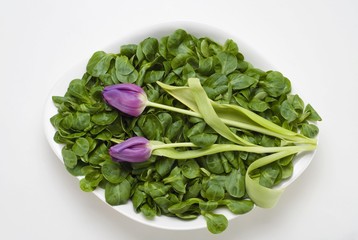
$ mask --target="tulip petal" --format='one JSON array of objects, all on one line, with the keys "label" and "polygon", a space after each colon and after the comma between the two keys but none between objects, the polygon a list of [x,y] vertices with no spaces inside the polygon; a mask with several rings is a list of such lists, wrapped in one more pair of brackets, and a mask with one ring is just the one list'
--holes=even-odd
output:
[{"label": "tulip petal", "polygon": [[126,83],[124,84],[118,84],[105,87],[102,94],[105,100],[108,104],[124,113],[125,113],[131,116],[138,117],[142,113],[146,106],[147,97],[143,89],[134,84]]},{"label": "tulip petal", "polygon": [[151,149],[149,143],[149,142],[146,138],[142,137],[133,137],[121,143],[117,144],[113,146],[109,149],[109,153],[114,161],[121,162],[142,162],[148,160],[151,155]]}]

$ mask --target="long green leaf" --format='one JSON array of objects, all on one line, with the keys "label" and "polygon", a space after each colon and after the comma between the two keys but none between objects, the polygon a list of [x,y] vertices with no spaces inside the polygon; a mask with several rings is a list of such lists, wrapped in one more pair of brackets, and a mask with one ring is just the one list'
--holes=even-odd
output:
[{"label": "long green leaf", "polygon": [[238,144],[247,145],[255,145],[251,143],[233,133],[222,120],[217,114],[212,106],[211,101],[207,96],[205,91],[201,85],[199,79],[195,78],[189,78],[188,81],[189,86],[192,95],[198,108],[198,111],[207,124],[214,129],[214,130],[227,139]]},{"label": "long green leaf", "polygon": [[[202,106],[202,111],[209,114],[208,117],[212,117],[213,109],[217,117],[221,119],[221,121],[227,125],[239,128],[253,131],[280,138],[288,141],[292,141],[300,143],[305,143],[316,144],[316,140],[308,138],[300,134],[281,127],[249,110],[239,106],[230,104],[220,104],[210,100],[206,95],[205,99],[203,92],[199,90],[202,88],[198,79],[195,81],[197,85],[194,90],[192,85],[188,87],[178,87],[172,86],[159,82],[156,83],[168,93],[181,102],[194,112],[202,114],[199,109],[197,99]],[[193,84],[193,80],[188,79],[188,84],[191,80]],[[210,121],[214,121],[207,118],[206,119]]]},{"label": "long green leaf", "polygon": [[245,178],[246,190],[249,196],[254,202],[258,206],[264,208],[271,208],[275,206],[285,189],[286,188],[281,188],[277,189],[269,188],[260,185],[258,181],[250,177],[250,173],[256,169],[293,154],[303,151],[309,151],[314,149],[314,145],[307,145],[305,149],[296,150],[292,148],[263,157],[255,161],[248,167]]}]

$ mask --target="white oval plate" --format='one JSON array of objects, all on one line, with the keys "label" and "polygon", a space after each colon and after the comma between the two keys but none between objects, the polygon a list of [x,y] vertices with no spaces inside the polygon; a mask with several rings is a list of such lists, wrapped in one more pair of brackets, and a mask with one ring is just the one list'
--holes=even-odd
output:
[{"label": "white oval plate", "polygon": [[[233,39],[238,45],[246,60],[254,65],[254,66],[264,70],[269,70],[273,69],[271,65],[256,53],[254,50],[232,34],[227,33],[207,25],[191,22],[170,22],[143,29],[118,40],[107,47],[99,49],[108,52],[117,53],[121,45],[132,43],[138,43],[148,37],[154,37],[159,38],[170,34],[180,27],[196,37],[208,37],[222,45],[228,39]],[[76,78],[81,78],[85,72],[88,59],[86,59],[65,73],[58,81],[50,93],[45,106],[44,116],[45,134],[51,147],[59,159],[62,161],[61,150],[62,146],[53,141],[53,137],[56,131],[50,122],[50,118],[58,112],[52,101],[52,96],[63,96],[67,90],[70,81]],[[174,217],[158,216],[151,220],[146,219],[143,215],[135,212],[131,200],[127,204],[116,206],[110,206],[115,210],[124,215],[136,221],[156,228],[174,230],[188,230],[206,228],[206,224],[205,219],[201,216],[194,220],[184,221]],[[310,163],[314,155],[315,151],[299,155],[295,159],[293,176],[288,180],[282,183],[280,187],[288,187],[293,181],[299,177]],[[225,209],[220,209],[216,212],[224,214],[229,221],[239,216],[232,213]],[[93,193],[105,203],[104,193],[103,189],[97,188]]]}]

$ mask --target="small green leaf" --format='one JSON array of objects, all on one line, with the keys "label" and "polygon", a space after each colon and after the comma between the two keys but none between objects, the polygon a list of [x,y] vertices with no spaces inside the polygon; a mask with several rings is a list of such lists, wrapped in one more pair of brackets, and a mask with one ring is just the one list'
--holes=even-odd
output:
[{"label": "small green leaf", "polygon": [[152,37],[145,39],[144,41],[140,43],[142,50],[142,51],[144,55],[148,61],[153,61],[158,51],[159,44],[157,39],[155,38],[150,38]]},{"label": "small green leaf", "polygon": [[85,176],[85,178],[90,185],[94,188],[96,188],[102,180],[103,179],[103,175],[96,169],[92,171],[87,173]]},{"label": "small green leaf", "polygon": [[107,183],[105,189],[105,198],[107,203],[113,206],[123,204],[127,202],[130,196],[131,188],[130,183],[126,180],[125,180],[118,184]]},{"label": "small green leaf", "polygon": [[121,182],[127,177],[129,173],[117,163],[109,161],[106,161],[102,166],[101,171],[103,175],[103,177],[111,183],[116,184],[120,183]]},{"label": "small green leaf", "polygon": [[226,41],[223,46],[223,51],[227,52],[233,55],[237,55],[239,51],[238,45],[231,39],[230,39],[226,40]]},{"label": "small green leaf", "polygon": [[[198,197],[202,189],[201,178],[195,178],[197,179],[193,179],[189,184],[188,189],[183,199],[188,200],[186,199],[194,198]],[[200,174],[202,170],[200,169]]]},{"label": "small green leaf", "polygon": [[172,169],[173,163],[174,165],[174,160],[172,159],[167,158],[157,159],[155,166],[157,172],[163,177],[167,175]]},{"label": "small green leaf", "polygon": [[226,75],[232,73],[237,67],[238,66],[237,59],[235,56],[229,53],[225,52],[222,52],[217,55],[218,62],[219,60],[221,67],[221,73]]},{"label": "small green leaf", "polygon": [[214,73],[214,64],[213,57],[207,57],[209,58],[204,58],[199,60],[199,65],[198,72],[204,75],[208,76]]},{"label": "small green leaf", "polygon": [[137,188],[136,188],[132,197],[132,201],[134,209],[138,210],[139,207],[145,202],[146,198],[146,193],[145,193]]},{"label": "small green leaf", "polygon": [[92,125],[90,119],[90,115],[89,113],[85,113],[77,112],[73,115],[73,119],[71,128],[78,131],[85,131],[90,128],[91,128]]},{"label": "small green leaf", "polygon": [[211,233],[216,234],[223,232],[227,227],[228,226],[228,222],[227,218],[223,215],[222,214],[218,214],[206,212],[203,215],[206,221],[208,229]]},{"label": "small green leaf", "polygon": [[134,55],[135,55],[137,47],[137,45],[135,44],[128,44],[126,45],[122,45],[120,48],[120,54],[123,55],[128,56],[126,57],[130,58]]},{"label": "small green leaf", "polygon": [[200,201],[199,204],[199,208],[204,211],[211,211],[215,210],[218,206],[218,202],[214,201]]},{"label": "small green leaf", "polygon": [[88,153],[89,149],[89,144],[88,139],[80,137],[82,138],[78,138],[72,148],[72,151],[78,156],[83,156]]},{"label": "small green leaf", "polygon": [[73,151],[65,149],[65,146],[62,150],[62,154],[64,162],[65,166],[69,168],[74,168],[77,164],[77,157],[75,153]]},{"label": "small green leaf", "polygon": [[287,96],[287,100],[292,106],[296,111],[298,111],[302,112],[304,108],[304,103],[302,99],[296,94],[294,95],[289,95]]},{"label": "small green leaf", "polygon": [[191,159],[192,160],[180,161],[180,165],[179,165],[182,170],[182,174],[187,178],[189,179],[193,179],[199,177],[200,177],[200,167],[196,161]]},{"label": "small green leaf", "polygon": [[138,123],[138,125],[146,138],[148,139],[155,140],[161,140],[163,129],[162,125],[158,118],[158,117],[153,114],[149,114],[147,115],[143,115],[139,118]]},{"label": "small green leaf", "polygon": [[263,112],[268,109],[269,109],[269,106],[267,102],[259,100],[260,99],[253,98],[255,99],[252,99],[249,103],[249,105],[248,105],[251,110],[257,112]]},{"label": "small green leaf", "polygon": [[264,168],[261,172],[259,183],[263,186],[270,188],[274,186],[278,181],[281,176],[281,170],[277,164],[273,164],[275,165],[270,165]]},{"label": "small green leaf", "polygon": [[92,115],[91,120],[94,123],[98,125],[102,125],[104,126],[109,125],[112,123],[116,120],[118,116],[118,112],[116,111],[113,111],[109,112],[102,112]]},{"label": "small green leaf", "polygon": [[113,56],[112,54],[108,54],[102,51],[97,51],[99,52],[94,53],[90,59],[87,65],[86,69],[89,74],[95,77],[99,77],[101,75],[105,74],[108,70],[110,66],[110,63],[113,58]]},{"label": "small green leaf", "polygon": [[155,83],[157,81],[161,81],[165,73],[164,71],[158,71],[152,70],[154,71],[150,71],[146,72],[144,79],[144,83]]},{"label": "small green leaf", "polygon": [[203,132],[206,126],[206,123],[203,121],[201,121],[197,123],[191,128],[187,131],[186,136],[190,138],[191,137]]},{"label": "small green leaf", "polygon": [[205,164],[206,169],[213,173],[218,174],[222,174],[224,171],[224,169],[218,154],[214,154],[206,156],[204,161],[203,162],[204,166]]},{"label": "small green leaf", "polygon": [[307,117],[307,120],[312,121],[321,121],[322,119],[312,106],[309,104],[308,103],[305,109],[306,110],[304,111],[309,113],[308,119]]},{"label": "small green leaf", "polygon": [[216,141],[218,137],[219,136],[215,134],[201,133],[190,137],[190,141],[196,145],[200,147],[208,147],[214,144]]},{"label": "small green leaf", "polygon": [[153,198],[159,197],[163,196],[167,194],[171,187],[170,185],[165,185],[164,183],[160,182],[145,182],[144,185],[144,190],[147,194]]},{"label": "small green leaf", "polygon": [[178,49],[181,43],[183,42],[187,35],[186,31],[182,30],[183,29],[179,29],[175,31],[175,32],[168,36],[167,43],[166,42],[167,48],[169,53],[173,55],[176,55],[178,51]]},{"label": "small green leaf", "polygon": [[281,104],[280,108],[280,112],[283,117],[289,122],[291,122],[297,119],[299,115],[291,104],[286,100]]},{"label": "small green leaf", "polygon": [[67,94],[73,97],[74,97],[82,102],[87,103],[91,103],[91,102],[88,91],[87,90],[83,81],[79,79],[75,79],[70,82],[70,83],[67,90]]},{"label": "small green leaf", "polygon": [[205,192],[205,197],[209,200],[213,201],[217,201],[223,199],[225,195],[225,191],[223,187],[218,184],[212,183],[213,184],[209,184],[209,185]]},{"label": "small green leaf", "polygon": [[130,63],[128,58],[125,56],[117,56],[115,60],[115,66],[117,77],[118,78],[119,78],[124,75],[124,76],[128,75],[134,71],[135,69],[131,63]]},{"label": "small green leaf", "polygon": [[243,197],[246,191],[245,188],[245,177],[238,171],[233,171],[226,177],[225,186],[225,187],[228,193],[233,197],[239,198]]},{"label": "small green leaf", "polygon": [[158,119],[162,125],[163,130],[166,131],[167,131],[168,128],[170,128],[173,120],[172,115],[166,112],[162,112],[164,113],[160,113],[157,115]]},{"label": "small green leaf", "polygon": [[75,167],[73,168],[69,168],[66,166],[67,171],[72,175],[77,177],[82,176],[83,176],[82,168],[86,166],[87,166],[87,164],[81,161],[78,161]]},{"label": "small green leaf", "polygon": [[89,156],[89,163],[96,165],[97,165],[107,160],[111,160],[111,158],[108,152],[108,148],[104,143],[100,145],[96,147],[96,148]]},{"label": "small green leaf", "polygon": [[222,204],[226,205],[231,212],[235,214],[244,214],[252,210],[254,206],[254,203],[250,200],[238,200],[226,199],[219,202]]},{"label": "small green leaf", "polygon": [[313,138],[318,135],[319,131],[319,129],[316,125],[312,124],[304,123],[303,125],[302,123],[301,129],[301,133],[305,136],[310,137],[308,138]]},{"label": "small green leaf", "polygon": [[192,198],[185,201],[177,203],[173,205],[168,209],[170,213],[179,214],[184,213],[190,209],[193,204],[196,204],[202,201],[196,198]]},{"label": "small green leaf", "polygon": [[168,139],[172,140],[180,135],[181,130],[182,132],[183,126],[183,122],[182,120],[178,120],[174,122],[171,126],[172,127],[169,127],[167,131],[167,135],[165,135],[169,138]]},{"label": "small green leaf", "polygon": [[167,184],[171,184],[172,188],[179,193],[181,193],[185,194],[186,190],[186,180],[184,176],[182,175],[181,170],[179,167],[175,167],[171,172],[169,176],[163,179],[163,183]]},{"label": "small green leaf", "polygon": [[157,214],[155,209],[151,207],[146,203],[147,204],[143,204],[140,208],[140,210],[147,219],[153,219],[156,215]]},{"label": "small green leaf", "polygon": [[237,73],[236,72],[229,75],[230,84],[232,85],[233,90],[241,90],[249,87],[257,83],[258,81],[257,79],[249,76],[245,74]]},{"label": "small green leaf", "polygon": [[80,180],[80,187],[82,191],[87,192],[92,192],[95,188],[96,187],[92,186],[91,182],[89,181],[85,178],[84,178]]},{"label": "small green leaf", "polygon": [[287,93],[291,91],[291,86],[290,81],[286,78],[279,72],[275,71],[270,71],[267,75],[265,80],[261,82],[261,84],[266,92],[271,96],[273,97],[277,97],[283,94]]}]

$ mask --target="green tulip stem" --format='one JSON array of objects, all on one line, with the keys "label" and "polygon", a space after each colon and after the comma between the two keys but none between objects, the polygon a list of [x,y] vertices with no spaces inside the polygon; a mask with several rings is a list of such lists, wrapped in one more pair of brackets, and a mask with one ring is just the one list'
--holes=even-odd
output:
[{"label": "green tulip stem", "polygon": [[[213,154],[230,151],[246,152],[257,153],[266,153],[289,152],[298,152],[309,151],[314,150],[316,146],[312,145],[291,146],[277,147],[248,146],[242,146],[235,144],[214,144],[208,147],[202,148],[199,147],[190,142],[175,143],[171,143],[167,144],[162,142],[156,141],[150,141],[152,151],[152,155],[161,156],[179,160],[186,159],[191,159]],[[191,149],[184,151],[175,150],[181,147],[194,147],[197,149]]]}]

